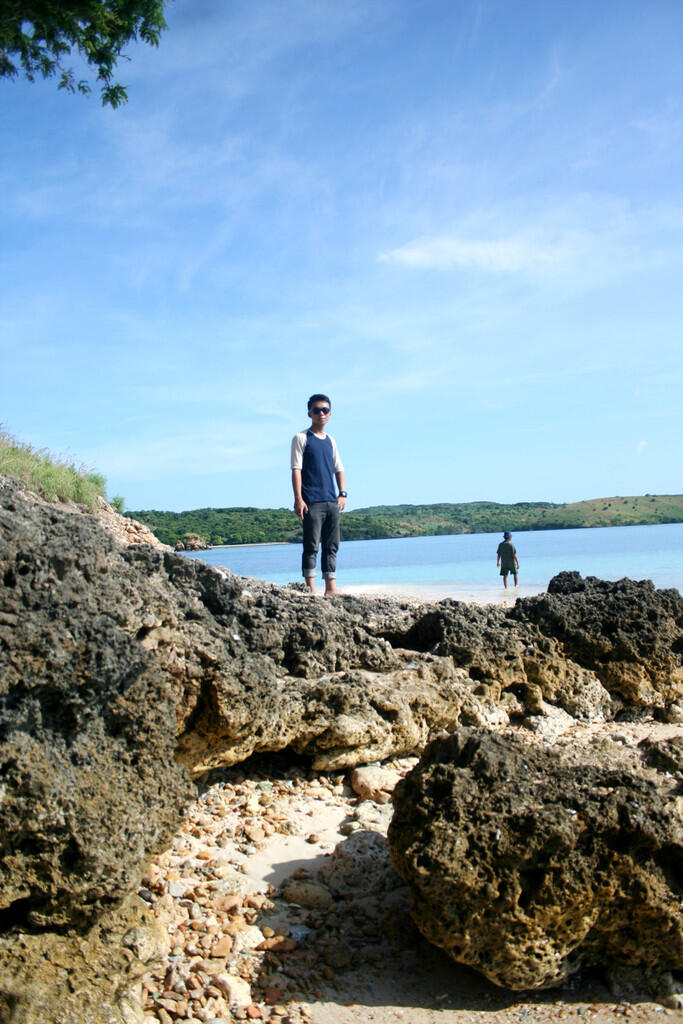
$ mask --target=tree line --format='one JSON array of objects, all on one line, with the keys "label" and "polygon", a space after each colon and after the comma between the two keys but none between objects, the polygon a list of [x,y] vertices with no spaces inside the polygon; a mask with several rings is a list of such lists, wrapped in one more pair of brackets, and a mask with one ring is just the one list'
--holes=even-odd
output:
[{"label": "tree line", "polygon": [[[602,498],[573,503],[529,502],[506,504],[487,501],[422,505],[373,506],[344,513],[341,518],[342,540],[354,540],[471,533],[496,533],[505,530],[516,531],[683,522],[683,495],[646,495],[640,496]],[[259,543],[296,543],[301,541],[301,523],[292,511],[284,508],[229,507],[225,508],[206,508],[180,512],[149,510],[130,511],[125,514],[147,525],[162,542],[174,546],[190,535],[198,536],[207,546]]]}]

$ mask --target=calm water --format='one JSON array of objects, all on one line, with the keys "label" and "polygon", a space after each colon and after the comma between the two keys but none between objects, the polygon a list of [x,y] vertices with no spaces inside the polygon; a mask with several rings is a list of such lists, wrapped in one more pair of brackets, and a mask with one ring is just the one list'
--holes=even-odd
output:
[{"label": "calm water", "polygon": [[[582,574],[614,580],[627,576],[633,579],[650,579],[660,588],[674,587],[683,593],[683,524],[524,532],[512,535],[520,561],[520,587],[524,593],[544,591],[551,577],[563,570],[576,570]],[[338,558],[338,582],[340,586],[397,585],[421,585],[482,592],[501,585],[495,560],[501,533],[342,542]],[[301,546],[292,544],[220,547],[188,555],[243,575],[259,578],[282,585],[300,579]]]}]

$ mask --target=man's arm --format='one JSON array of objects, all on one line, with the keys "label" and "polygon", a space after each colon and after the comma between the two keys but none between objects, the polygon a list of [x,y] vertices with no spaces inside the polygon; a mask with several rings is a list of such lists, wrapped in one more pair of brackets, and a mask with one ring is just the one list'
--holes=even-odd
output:
[{"label": "man's arm", "polygon": [[[345,482],[345,474],[343,470],[340,470],[335,473],[336,480],[339,491],[346,491]],[[340,511],[344,510],[346,503],[346,497],[338,496],[337,501]]]},{"label": "man's arm", "polygon": [[294,510],[298,517],[303,520],[304,514],[308,511],[308,507],[302,496],[302,473],[301,469],[292,469],[292,484],[294,495]]}]

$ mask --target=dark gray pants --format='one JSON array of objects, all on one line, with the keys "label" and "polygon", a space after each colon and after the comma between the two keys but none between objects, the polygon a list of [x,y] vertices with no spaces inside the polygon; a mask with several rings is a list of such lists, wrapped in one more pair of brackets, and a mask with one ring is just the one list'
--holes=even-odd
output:
[{"label": "dark gray pants", "polygon": [[315,577],[316,571],[316,558],[319,547],[322,541],[321,565],[323,578],[330,579],[335,578],[336,568],[336,558],[340,540],[340,527],[339,522],[340,512],[338,504],[334,502],[314,502],[309,505],[303,519],[303,540],[302,573],[305,578]]}]

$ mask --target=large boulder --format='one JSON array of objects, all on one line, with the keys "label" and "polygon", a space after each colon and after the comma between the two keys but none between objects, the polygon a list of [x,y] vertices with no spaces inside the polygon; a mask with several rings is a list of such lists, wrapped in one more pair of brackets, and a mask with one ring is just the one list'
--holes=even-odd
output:
[{"label": "large boulder", "polygon": [[683,968],[683,826],[682,787],[683,743],[680,734],[630,747],[617,739],[583,743],[578,735],[566,744],[532,744],[512,735],[493,735],[480,730],[464,729],[430,743],[417,767],[398,785],[394,793],[395,812],[389,830],[390,851],[397,871],[410,886],[414,920],[423,934],[459,962],[473,966],[496,984],[515,990],[555,986],[583,966],[618,964],[646,971],[671,971]]},{"label": "large boulder", "polygon": [[118,563],[118,545],[91,518],[25,502],[21,495],[5,487],[0,515],[0,766],[3,784],[0,811],[0,908],[11,923],[32,928],[87,923],[130,890],[145,855],[162,848],[176,826],[180,809],[191,792],[186,774],[175,761],[175,702],[168,678],[136,636],[127,631],[120,615],[122,589],[135,593],[134,573],[117,579],[112,567]]}]

